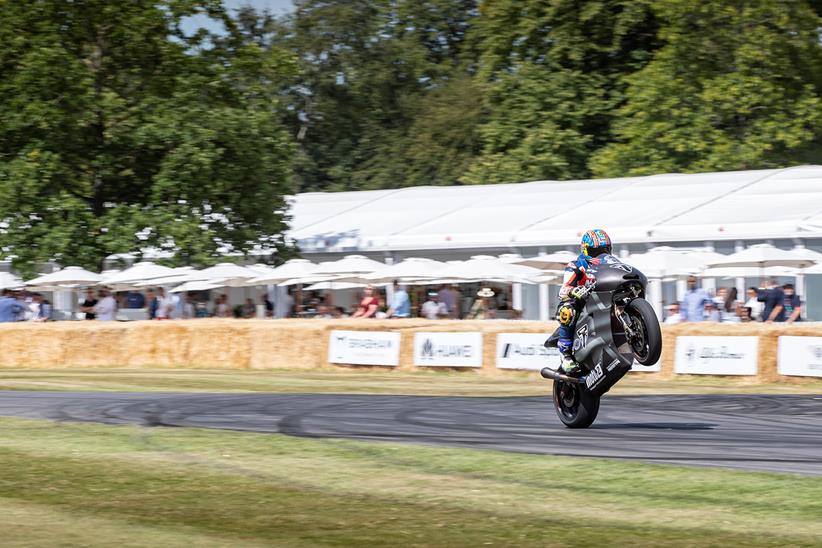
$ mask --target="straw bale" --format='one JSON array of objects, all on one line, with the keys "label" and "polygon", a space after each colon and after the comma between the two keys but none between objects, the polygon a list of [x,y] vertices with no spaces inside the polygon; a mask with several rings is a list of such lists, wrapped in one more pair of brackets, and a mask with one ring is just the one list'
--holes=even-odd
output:
[{"label": "straw bale", "polygon": [[71,367],[119,367],[124,363],[124,340],[127,327],[116,322],[78,322],[66,327],[63,341],[64,363]]},{"label": "straw bale", "polygon": [[61,367],[65,364],[64,353],[64,340],[67,336],[66,331],[62,326],[55,324],[6,323],[0,325],[0,367],[9,368],[50,368]]},{"label": "straw bale", "polygon": [[206,367],[240,369],[246,369],[250,367],[250,342],[251,320],[219,319],[192,320],[188,330],[189,344],[188,359],[185,365],[189,367]]},{"label": "straw bale", "polygon": [[190,365],[189,358],[192,322],[186,321],[136,321],[129,324],[123,341],[123,365],[130,367],[179,367]]},{"label": "straw bale", "polygon": [[264,321],[254,322],[250,327],[250,367],[256,369],[289,368],[322,368],[327,364],[328,334],[331,328],[326,320],[304,321],[297,323],[284,324],[274,321]]}]

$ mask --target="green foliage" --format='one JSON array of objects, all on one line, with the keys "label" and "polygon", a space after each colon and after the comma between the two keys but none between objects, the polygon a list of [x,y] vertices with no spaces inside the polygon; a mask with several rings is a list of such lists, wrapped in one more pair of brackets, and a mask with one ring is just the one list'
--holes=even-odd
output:
[{"label": "green foliage", "polygon": [[[276,108],[278,90],[297,68],[291,55],[279,49],[262,48],[242,37],[217,1],[137,1],[127,2],[42,0],[35,3],[0,2],[0,104],[0,176],[0,246],[24,272],[36,262],[50,260],[98,269],[108,254],[135,251],[150,245],[176,250],[176,263],[209,263],[222,249],[245,251],[259,243],[282,247],[289,158],[293,149]],[[229,33],[216,38],[202,31],[189,38],[179,30],[182,17],[202,12],[225,22]]]},{"label": "green foliage", "polygon": [[733,3],[715,2],[696,4],[682,0],[669,0],[657,3],[658,17],[666,22],[659,35],[666,43],[647,66],[629,77],[628,101],[620,111],[615,127],[616,142],[606,147],[591,162],[597,175],[610,176],[678,171],[683,172],[777,167],[803,162],[821,162],[820,143],[822,64],[819,35],[822,21],[807,2],[762,0]]}]

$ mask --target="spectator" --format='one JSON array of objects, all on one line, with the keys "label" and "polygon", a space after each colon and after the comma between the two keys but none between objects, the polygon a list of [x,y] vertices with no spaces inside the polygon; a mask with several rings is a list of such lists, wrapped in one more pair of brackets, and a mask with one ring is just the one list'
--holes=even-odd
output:
[{"label": "spectator", "polygon": [[448,309],[444,303],[439,301],[439,297],[438,293],[433,291],[428,293],[428,299],[422,304],[421,313],[422,317],[433,320],[447,317],[448,313]]},{"label": "spectator", "polygon": [[788,283],[783,286],[784,298],[784,302],[783,304],[785,320],[786,323],[792,323],[796,321],[801,321],[801,300],[799,296],[795,294],[795,289],[793,284]]},{"label": "spectator", "polygon": [[752,316],[752,311],[750,307],[745,306],[741,303],[737,303],[737,314],[740,320],[740,322],[745,323],[755,321]]},{"label": "spectator", "polygon": [[22,311],[22,307],[13,296],[13,292],[8,289],[3,289],[0,295],[0,323],[4,323],[17,321],[18,316]]},{"label": "spectator", "polygon": [[169,316],[170,302],[166,295],[163,287],[158,287],[156,290],[156,298],[155,296],[156,306],[154,319],[159,320],[168,320]]},{"label": "spectator", "polygon": [[125,296],[125,307],[129,309],[140,309],[146,307],[146,298],[140,292],[134,291],[128,291]]},{"label": "spectator", "polygon": [[726,323],[735,323],[740,320],[736,314],[736,296],[737,292],[735,288],[720,287],[717,291],[717,294],[713,301],[719,313],[720,321]]},{"label": "spectator", "polygon": [[698,287],[696,276],[689,276],[687,280],[688,289],[683,299],[680,307],[682,322],[698,322],[704,320],[705,304],[711,300],[707,292],[703,289]]},{"label": "spectator", "polygon": [[274,306],[272,302],[268,297],[267,293],[262,293],[260,297],[260,303],[264,305],[265,309],[265,316],[269,318],[273,317],[274,311]]},{"label": "spectator", "polygon": [[758,290],[754,287],[750,287],[747,291],[748,300],[745,302],[744,307],[750,309],[749,315],[752,321],[762,321],[762,312],[764,308],[764,304],[758,300]]},{"label": "spectator", "polygon": [[351,317],[354,318],[368,318],[375,317],[379,306],[379,300],[374,295],[374,291],[371,286],[367,286],[364,291],[364,295],[359,304],[358,308]]},{"label": "spectator", "polygon": [[277,293],[276,298],[274,312],[274,316],[277,318],[287,318],[292,316],[295,302],[294,298],[290,293],[286,292],[284,293]]},{"label": "spectator", "polygon": [[256,315],[256,306],[251,298],[247,298],[242,310],[243,317],[247,319],[253,319]]},{"label": "spectator", "polygon": [[196,310],[194,300],[190,293],[186,293],[183,299],[183,303],[182,319],[191,319],[196,317]]},{"label": "spectator", "polygon": [[677,303],[673,303],[667,307],[668,315],[663,323],[666,324],[679,324],[682,320],[680,310],[680,305]]},{"label": "spectator", "polygon": [[226,294],[221,294],[216,298],[215,305],[214,316],[221,318],[229,318],[233,317],[233,314]]},{"label": "spectator", "polygon": [[457,319],[459,316],[459,308],[458,304],[459,300],[459,295],[453,286],[444,285],[440,290],[438,294],[438,301],[444,305],[448,312],[448,317],[452,319]]},{"label": "spectator", "polygon": [[33,296],[33,301],[36,305],[36,314],[31,320],[41,322],[51,320],[52,307],[49,301],[43,297],[43,295],[39,293],[35,293]]},{"label": "spectator", "polygon": [[705,302],[704,309],[704,317],[705,321],[719,322],[721,319],[720,312],[713,300],[709,300]]},{"label": "spectator", "polygon": [[495,294],[495,292],[488,287],[482,287],[477,294],[477,298],[474,302],[469,312],[468,317],[470,319],[492,319],[495,315],[494,310],[490,303]]},{"label": "spectator", "polygon": [[195,305],[195,318],[208,318],[209,314],[207,304],[205,301],[197,301]]},{"label": "spectator", "polygon": [[116,318],[117,307],[115,299],[107,288],[103,288],[98,292],[101,298],[94,307],[94,313],[97,320],[104,321],[114,321]]},{"label": "spectator", "polygon": [[329,307],[325,304],[319,304],[317,307],[317,311],[314,317],[318,319],[330,319],[333,317],[329,310]]},{"label": "spectator", "polygon": [[148,311],[148,315],[150,320],[156,319],[157,310],[158,304],[155,292],[151,289],[148,289],[146,293],[146,300]]},{"label": "spectator", "polygon": [[398,318],[406,318],[410,317],[410,300],[407,292],[404,287],[399,285],[399,283],[396,279],[393,284],[394,292],[391,304],[387,312],[387,317]]},{"label": "spectator", "polygon": [[98,304],[98,300],[95,296],[93,289],[87,289],[86,298],[82,302],[80,307],[80,311],[85,313],[85,320],[94,320],[95,316],[94,307]]},{"label": "spectator", "polygon": [[763,285],[758,292],[758,301],[765,303],[762,314],[763,320],[767,323],[771,323],[775,321],[780,322],[785,320],[784,301],[785,296],[782,288],[778,286],[775,279],[772,278],[765,281]]}]

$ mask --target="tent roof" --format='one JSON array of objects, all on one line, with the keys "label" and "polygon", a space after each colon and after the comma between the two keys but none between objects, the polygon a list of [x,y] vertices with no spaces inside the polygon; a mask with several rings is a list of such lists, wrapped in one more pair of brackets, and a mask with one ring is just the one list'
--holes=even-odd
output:
[{"label": "tent roof", "polygon": [[418,187],[373,191],[298,194],[294,199],[291,235],[305,252],[357,250],[364,251],[469,248],[576,244],[582,231],[592,224],[603,228],[618,242],[719,240],[763,238],[822,237],[822,166],[804,166],[781,169],[693,174],[667,174],[642,177],[572,181],[539,181],[515,184],[441,187]]}]

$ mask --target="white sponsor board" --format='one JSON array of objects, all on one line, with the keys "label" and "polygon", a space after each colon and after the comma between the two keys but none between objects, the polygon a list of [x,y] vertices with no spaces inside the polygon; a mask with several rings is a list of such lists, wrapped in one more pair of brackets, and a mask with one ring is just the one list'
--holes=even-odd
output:
[{"label": "white sponsor board", "polygon": [[782,375],[822,377],[822,337],[780,336],[778,340],[778,373]]},{"label": "white sponsor board", "polygon": [[545,348],[544,343],[550,334],[536,333],[499,333],[497,337],[496,350],[496,367],[502,369],[512,369],[539,370],[547,366],[555,368],[560,364],[560,354],[557,348]]},{"label": "white sponsor board", "polygon": [[679,336],[676,341],[674,372],[681,374],[743,375],[757,375],[757,365],[758,337],[752,336]]},{"label": "white sponsor board", "polygon": [[398,366],[400,357],[400,334],[395,332],[350,331],[342,330],[333,330],[330,334],[328,354],[328,362],[333,363],[364,365]]},{"label": "white sponsor board", "polygon": [[478,332],[457,333],[417,332],[414,338],[414,364],[418,366],[474,367],[478,368],[482,366],[482,355],[483,351],[482,334]]}]

